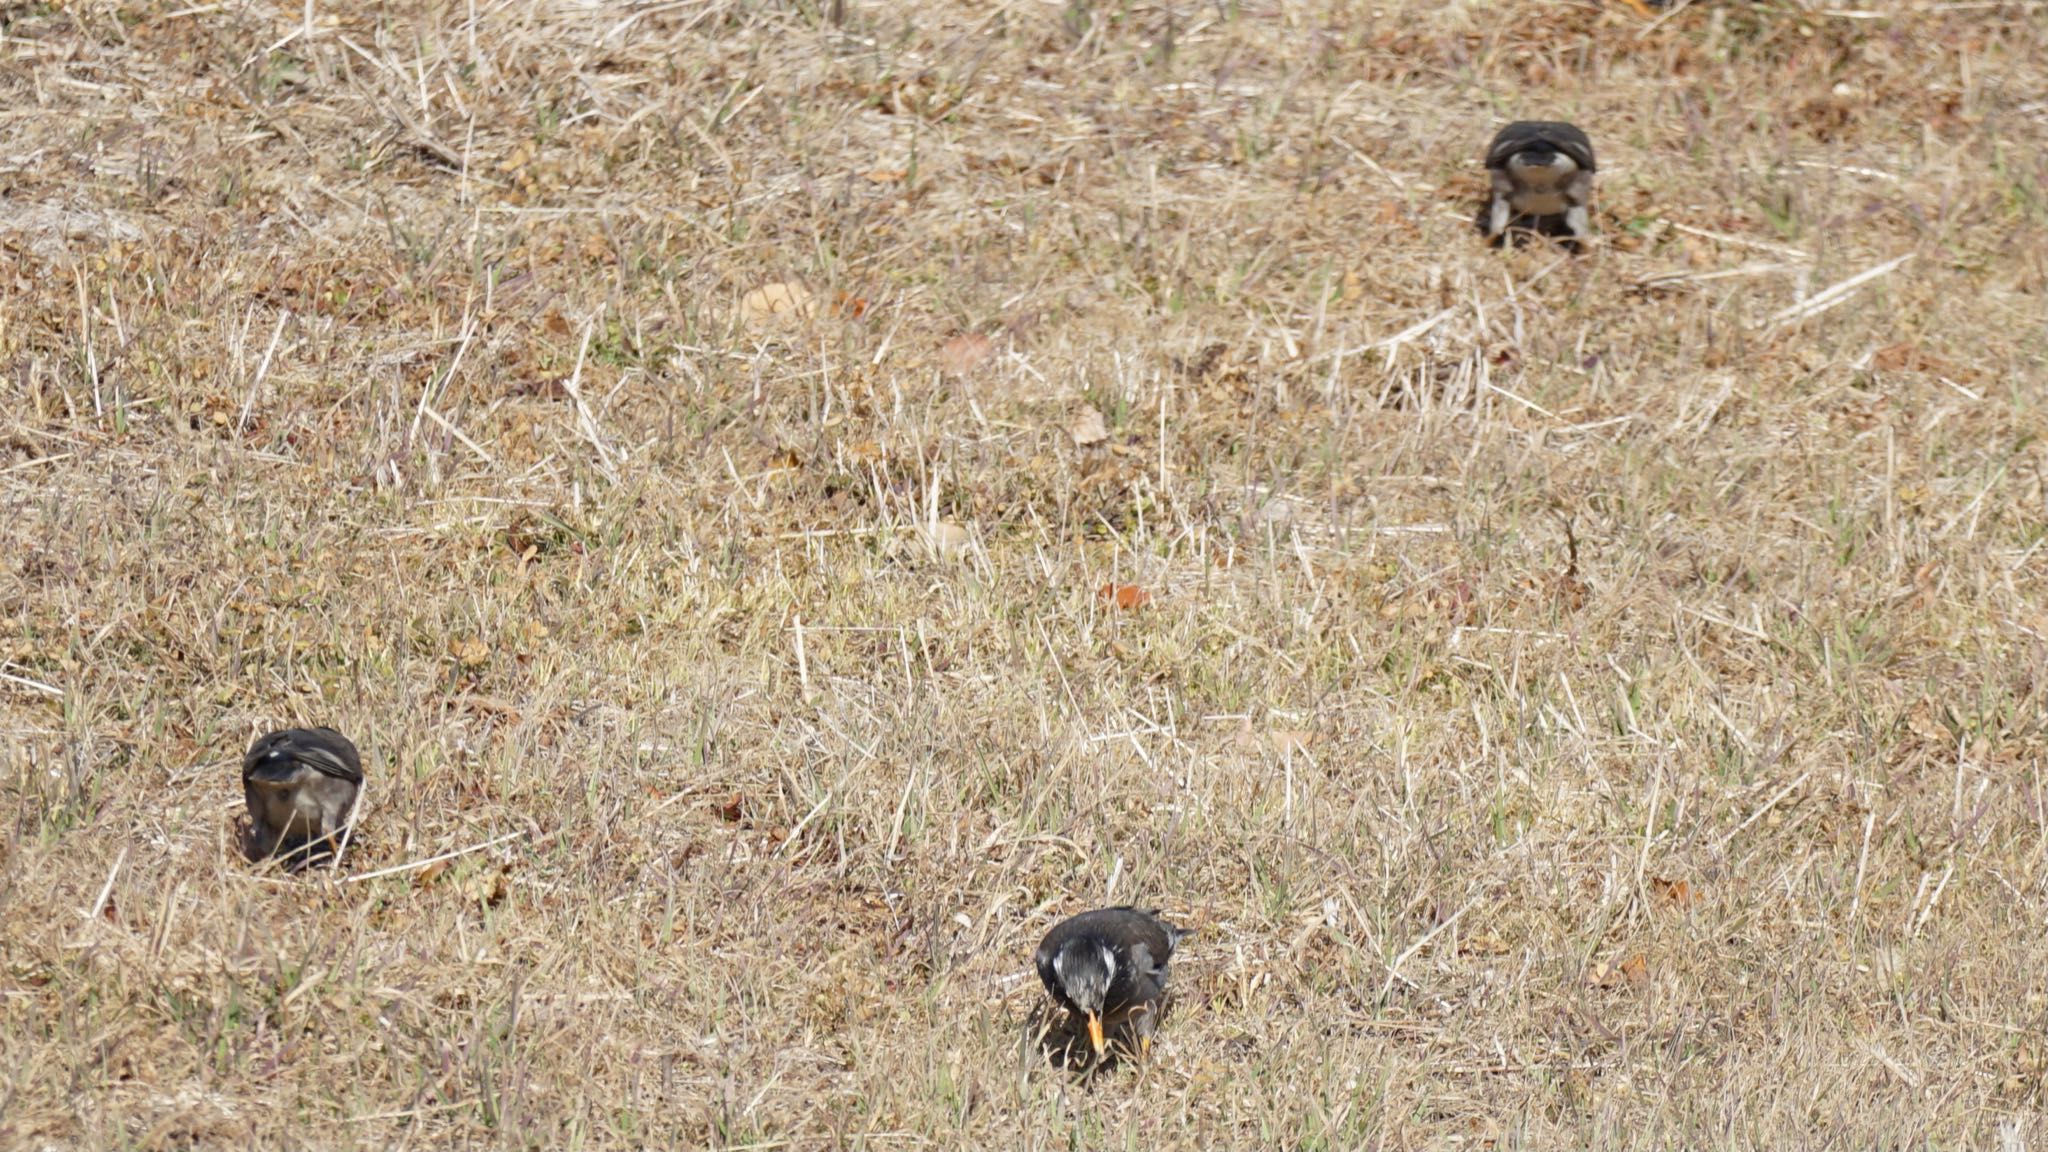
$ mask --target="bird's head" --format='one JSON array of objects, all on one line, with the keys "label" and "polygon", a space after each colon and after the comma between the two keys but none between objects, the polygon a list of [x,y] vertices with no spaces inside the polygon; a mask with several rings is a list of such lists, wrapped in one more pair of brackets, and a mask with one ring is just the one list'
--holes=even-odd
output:
[{"label": "bird's head", "polygon": [[1106,1045],[1101,1019],[1109,989],[1117,970],[1115,950],[1098,940],[1083,938],[1069,941],[1054,955],[1052,963],[1061,991],[1074,1007],[1087,1016],[1091,1044],[1098,1057],[1105,1053]]}]

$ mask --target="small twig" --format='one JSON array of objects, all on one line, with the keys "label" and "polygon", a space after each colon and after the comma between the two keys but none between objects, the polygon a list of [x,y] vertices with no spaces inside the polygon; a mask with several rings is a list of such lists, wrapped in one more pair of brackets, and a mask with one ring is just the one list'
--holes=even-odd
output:
[{"label": "small twig", "polygon": [[1394,349],[1425,334],[1458,312],[1461,305],[1445,309],[1389,337],[1347,349],[1340,349],[1311,358],[1307,363],[1313,364],[1333,357],[1349,357],[1382,348]]},{"label": "small twig", "polygon": [[488,466],[496,468],[497,462],[493,456],[464,433],[449,420],[429,405],[422,405],[424,414],[471,451]]},{"label": "small twig", "polygon": [[611,483],[616,485],[620,482],[609,451],[593,416],[582,395],[580,381],[597,317],[593,315],[586,323],[581,339],[577,358],[571,377],[562,382],[564,390],[572,399],[577,415],[578,432],[597,450],[599,469]]},{"label": "small twig", "polygon": [[437,139],[423,126],[404,111],[394,106],[388,110],[405,130],[413,147],[457,174],[466,176],[466,167],[461,156]]},{"label": "small twig", "polygon": [[1715,846],[1717,851],[1723,850],[1737,837],[1773,809],[1793,791],[1802,785],[1811,774],[1813,769],[1809,769],[1777,790],[1764,804],[1759,807],[1739,826],[1722,837]]},{"label": "small twig", "polygon": [[1661,796],[1662,779],[1663,773],[1653,769],[1652,785],[1643,834],[1643,839],[1639,856],[1635,880],[1638,893],[1643,891],[1643,883],[1655,830],[1658,806]]},{"label": "small twig", "polygon": [[1865,877],[1871,836],[1876,816],[1874,807],[1866,816],[1864,824],[1856,874],[1852,892],[1852,903],[1848,918],[1849,922],[1853,925],[1860,909],[1861,891]]},{"label": "small twig", "polygon": [[807,827],[833,800],[833,792],[828,789],[824,796],[790,832],[788,837],[776,848],[776,855],[796,841]]},{"label": "small twig", "polygon": [[800,686],[803,694],[807,699],[811,693],[811,689],[803,625],[801,615],[797,614],[793,617],[792,626],[795,656],[798,668]]},{"label": "small twig", "polygon": [[60,698],[65,697],[65,692],[60,688],[28,678],[0,671],[0,680],[20,685]]},{"label": "small twig", "polygon": [[0,475],[4,475],[25,469],[55,463],[73,457],[75,453],[66,452],[27,460],[5,468],[0,468]]},{"label": "small twig", "polygon": [[914,767],[907,775],[905,787],[901,795],[893,817],[890,835],[883,856],[884,863],[892,863],[897,859],[896,850],[901,838],[908,802],[918,779],[919,771]]},{"label": "small twig", "polygon": [[1953,854],[1951,854],[1942,874],[1920,911],[1908,935],[1917,937],[1934,911],[1955,869]]},{"label": "small twig", "polygon": [[270,366],[285,324],[291,315],[287,310],[280,312],[267,348],[255,372],[238,421],[236,435],[238,440],[245,432],[255,404]]},{"label": "small twig", "polygon": [[1475,895],[1449,917],[1409,946],[1388,967],[1388,976],[1378,998],[1384,1004],[1396,981],[1403,979],[1399,974],[1400,967],[1436,937],[1454,925],[1479,902],[1480,897]]},{"label": "small twig", "polygon": [[1868,1045],[1868,1052],[1874,1057],[1906,1085],[1917,1090],[1921,1085],[1920,1078],[1902,1065],[1885,1051],[1882,1045],[1873,1042]]},{"label": "small twig", "polygon": [[358,788],[337,844],[337,848],[332,867],[334,871],[339,872],[345,859],[359,815],[363,809],[364,795],[370,785],[366,778],[358,783]]},{"label": "small twig", "polygon": [[[410,442],[418,440],[421,418],[432,413],[431,404],[438,384],[444,392],[454,378],[466,354],[476,329],[477,321],[475,315],[465,312],[462,329],[457,339],[457,348],[446,370],[436,378],[431,378],[424,384],[412,424],[406,439]],[[444,428],[449,426],[442,420]]]},{"label": "small twig", "polygon": [[1915,254],[1909,252],[1828,287],[1820,292],[1775,314],[1762,323],[1761,327],[1777,327],[1820,314],[1846,301],[1853,292],[1865,284],[1891,272],[1913,259]]},{"label": "small twig", "polygon": [[1667,221],[1672,229],[1702,238],[1790,257],[1802,262],[1810,263],[1813,259],[1810,254],[1798,249],[1744,238],[1687,225],[1674,221]]},{"label": "small twig", "polygon": [[1635,38],[1639,41],[1645,39],[1651,34],[1659,30],[1686,8],[1690,6],[1691,0],[1681,0],[1676,4],[1672,5],[1655,19],[1647,23],[1637,31]]},{"label": "small twig", "polygon": [[1758,629],[1743,625],[1734,621],[1681,604],[1678,606],[1680,610],[1705,622],[1727,628],[1734,631],[1780,648],[1788,648],[1782,641]]},{"label": "small twig", "polygon": [[104,883],[90,911],[85,918],[88,922],[97,919],[107,906],[115,880],[129,853],[129,846],[124,844]]},{"label": "small twig", "polygon": [[425,868],[433,864],[481,851],[530,834],[529,830],[519,830],[479,844],[445,853],[422,860],[390,867],[363,874],[342,878],[341,883],[357,883]]},{"label": "small twig", "polygon": [[1692,273],[1670,272],[1651,275],[1635,281],[1638,288],[1651,289],[1685,283],[1709,282],[1724,279],[1780,273],[1796,273],[1804,270],[1803,265],[1783,262],[1750,262],[1734,268]]}]

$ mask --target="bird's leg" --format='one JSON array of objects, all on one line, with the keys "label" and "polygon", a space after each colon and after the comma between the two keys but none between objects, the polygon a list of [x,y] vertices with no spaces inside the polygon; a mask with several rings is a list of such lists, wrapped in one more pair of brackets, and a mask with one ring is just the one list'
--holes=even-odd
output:
[{"label": "bird's leg", "polygon": [[1583,205],[1574,205],[1566,211],[1566,224],[1575,239],[1583,243],[1590,234],[1590,222],[1588,208]]},{"label": "bird's leg", "polygon": [[1506,231],[1511,217],[1511,209],[1507,198],[1496,193],[1492,200],[1487,233],[1490,238],[1498,238]]}]

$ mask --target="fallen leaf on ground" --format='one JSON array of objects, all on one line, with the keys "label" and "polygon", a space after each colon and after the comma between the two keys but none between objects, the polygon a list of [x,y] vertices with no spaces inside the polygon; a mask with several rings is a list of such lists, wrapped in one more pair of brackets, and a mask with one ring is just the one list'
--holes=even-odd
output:
[{"label": "fallen leaf on ground", "polygon": [[1135,610],[1147,604],[1153,598],[1149,592],[1135,584],[1104,584],[1099,591],[1100,597],[1122,610]]},{"label": "fallen leaf on ground", "polygon": [[508,869],[501,865],[487,865],[466,876],[459,886],[464,895],[479,904],[489,907],[496,907],[504,901],[509,891],[509,878]]},{"label": "fallen leaf on ground", "polygon": [[1640,984],[1648,978],[1647,956],[1639,952],[1616,964],[1596,962],[1588,969],[1587,976],[1588,983],[1597,988],[1611,988],[1623,983]]},{"label": "fallen leaf on ground", "polygon": [[740,301],[740,316],[743,323],[752,329],[808,318],[813,310],[814,298],[811,292],[798,281],[768,283],[745,294]]},{"label": "fallen leaf on ground", "polygon": [[1275,751],[1282,754],[1293,753],[1305,753],[1314,734],[1305,730],[1273,729],[1267,733],[1267,739]]},{"label": "fallen leaf on ground", "polygon": [[722,802],[714,801],[711,806],[714,813],[722,819],[728,822],[738,822],[744,814],[744,803],[742,794],[735,791],[728,800]]},{"label": "fallen leaf on ground", "polygon": [[1948,727],[1942,723],[1936,713],[1934,704],[1930,700],[1922,699],[1910,710],[1906,720],[1907,728],[1913,735],[1930,744],[1945,747],[1951,745],[1954,739]]},{"label": "fallen leaf on ground", "polygon": [[1690,907],[1694,900],[1693,888],[1687,880],[1669,880],[1652,876],[1652,887],[1660,899],[1681,909]]},{"label": "fallen leaf on ground", "polygon": [[1470,955],[1499,955],[1507,953],[1511,947],[1500,937],[1492,933],[1480,933],[1466,936],[1461,939],[1461,951]]},{"label": "fallen leaf on ground", "polygon": [[1092,406],[1085,406],[1077,415],[1067,429],[1077,446],[1085,448],[1104,442],[1110,437],[1102,412]]},{"label": "fallen leaf on ground", "polygon": [[945,373],[955,376],[966,376],[990,357],[994,348],[993,341],[986,335],[976,332],[966,332],[957,335],[946,341],[939,350],[940,366]]},{"label": "fallen leaf on ground", "polygon": [[930,527],[928,537],[930,546],[935,555],[948,559],[956,558],[964,553],[971,541],[971,536],[967,529],[960,525],[949,521],[940,521]]},{"label": "fallen leaf on ground", "polygon": [[1313,737],[1313,733],[1307,730],[1284,729],[1276,728],[1261,732],[1254,730],[1248,715],[1244,720],[1237,735],[1237,742],[1240,748],[1249,753],[1269,749],[1279,755],[1305,754]]}]

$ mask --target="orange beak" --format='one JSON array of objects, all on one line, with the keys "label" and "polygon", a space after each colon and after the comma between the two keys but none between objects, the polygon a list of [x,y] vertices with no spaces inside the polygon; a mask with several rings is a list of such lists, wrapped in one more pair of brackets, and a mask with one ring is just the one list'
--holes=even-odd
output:
[{"label": "orange beak", "polygon": [[1104,1056],[1106,1052],[1106,1046],[1102,1023],[1098,1014],[1090,1013],[1088,1019],[1088,1030],[1093,1049],[1098,1058]]}]

